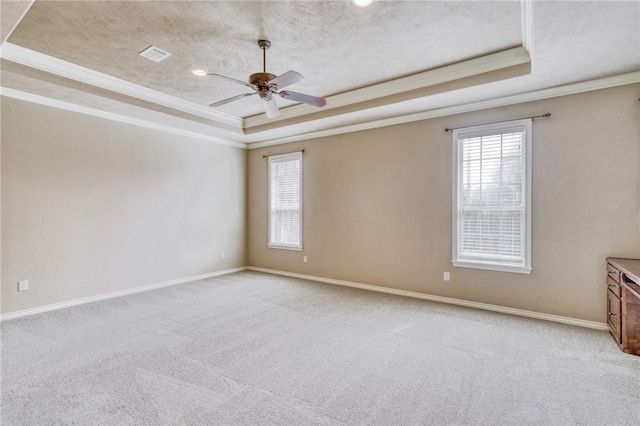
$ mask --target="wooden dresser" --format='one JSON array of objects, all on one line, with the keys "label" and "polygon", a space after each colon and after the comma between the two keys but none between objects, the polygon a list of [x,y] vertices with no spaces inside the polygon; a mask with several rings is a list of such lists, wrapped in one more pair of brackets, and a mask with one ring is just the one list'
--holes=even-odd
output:
[{"label": "wooden dresser", "polygon": [[623,352],[640,356],[640,259],[607,258],[607,302],[608,324],[611,333]]}]

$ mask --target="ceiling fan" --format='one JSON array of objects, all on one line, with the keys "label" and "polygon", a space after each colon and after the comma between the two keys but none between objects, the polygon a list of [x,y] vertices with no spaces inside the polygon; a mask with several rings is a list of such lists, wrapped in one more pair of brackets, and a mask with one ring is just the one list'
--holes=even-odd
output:
[{"label": "ceiling fan", "polygon": [[279,109],[273,95],[276,94],[283,98],[319,107],[326,105],[326,99],[296,92],[281,90],[286,87],[301,81],[305,78],[295,71],[291,70],[284,73],[279,76],[266,72],[266,51],[271,46],[271,42],[267,40],[258,40],[258,45],[263,51],[263,72],[255,73],[249,77],[248,83],[236,79],[213,73],[197,70],[193,71],[196,75],[216,77],[222,79],[251,88],[254,92],[241,94],[210,104],[211,107],[217,107],[257,94],[263,102],[267,117],[271,118],[279,116]]}]

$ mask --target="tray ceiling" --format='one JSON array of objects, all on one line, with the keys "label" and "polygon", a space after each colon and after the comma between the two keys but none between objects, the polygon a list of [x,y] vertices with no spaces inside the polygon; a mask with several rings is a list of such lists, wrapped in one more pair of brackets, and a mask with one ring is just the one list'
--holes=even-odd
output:
[{"label": "tray ceiling", "polygon": [[[364,9],[348,1],[70,1],[6,2],[2,2],[3,37],[13,19],[17,24],[2,46],[2,87],[122,114],[127,114],[244,143],[258,142],[308,132],[451,106],[640,71],[640,2],[632,2],[408,1],[375,1]],[[250,74],[262,70],[262,54],[255,42],[264,37],[273,43],[267,54],[267,71],[278,75],[292,68],[307,78],[290,89],[329,99],[323,111],[277,98],[283,114],[276,120],[267,120],[258,97],[249,97],[213,110],[208,103],[247,92],[242,86],[189,73],[194,67],[246,81]],[[152,44],[173,55],[158,64],[137,54]],[[26,12],[21,20],[20,3]]]}]

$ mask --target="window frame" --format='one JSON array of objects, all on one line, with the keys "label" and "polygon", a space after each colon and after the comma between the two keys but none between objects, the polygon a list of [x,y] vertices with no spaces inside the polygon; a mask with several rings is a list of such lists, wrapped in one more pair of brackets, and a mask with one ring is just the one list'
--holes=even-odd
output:
[{"label": "window frame", "polygon": [[[531,254],[532,240],[531,236],[532,198],[532,119],[523,119],[454,129],[453,134],[452,188],[452,266],[467,268],[513,273],[530,274],[532,270],[531,261]],[[459,147],[461,140],[480,135],[487,136],[493,134],[502,134],[514,128],[522,128],[524,132],[524,153],[523,192],[522,199],[525,204],[522,210],[524,215],[524,227],[522,248],[523,252],[523,263],[500,262],[496,260],[460,259],[459,247],[461,222],[460,215],[463,189],[459,181]]]},{"label": "window frame", "polygon": [[[268,211],[268,248],[281,249],[287,250],[302,251],[303,237],[303,158],[302,151],[268,156],[268,186],[267,190],[268,194],[268,203],[267,207]],[[273,190],[272,169],[272,163],[275,161],[282,161],[289,159],[298,159],[300,164],[299,183],[300,192],[299,197],[300,201],[299,206],[299,229],[300,233],[299,244],[286,244],[275,242],[273,240],[272,229],[273,225],[272,198]]]}]

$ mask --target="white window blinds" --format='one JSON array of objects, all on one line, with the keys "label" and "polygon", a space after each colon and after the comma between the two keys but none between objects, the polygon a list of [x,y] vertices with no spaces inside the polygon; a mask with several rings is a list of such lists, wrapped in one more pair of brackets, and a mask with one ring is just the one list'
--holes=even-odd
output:
[{"label": "white window blinds", "polygon": [[472,267],[527,273],[531,272],[530,261],[530,158],[531,119],[454,130],[454,165],[455,173],[454,177],[453,236],[453,261],[455,266]]},{"label": "white window blinds", "polygon": [[302,250],[302,244],[302,155],[301,151],[269,157],[269,239],[268,243],[269,247]]}]

